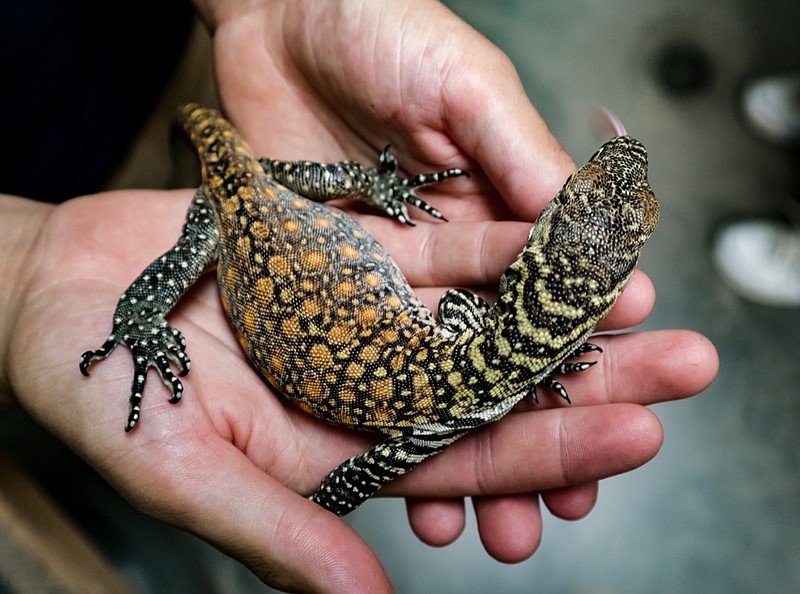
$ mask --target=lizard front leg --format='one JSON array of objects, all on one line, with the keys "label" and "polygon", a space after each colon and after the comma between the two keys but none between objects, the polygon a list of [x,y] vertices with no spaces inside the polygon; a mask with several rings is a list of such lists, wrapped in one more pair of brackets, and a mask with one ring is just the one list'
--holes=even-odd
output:
[{"label": "lizard front leg", "polygon": [[171,368],[170,361],[180,366],[179,375],[184,376],[190,371],[190,360],[185,351],[185,341],[181,333],[167,322],[165,317],[185,292],[204,272],[216,260],[218,237],[214,216],[201,189],[197,193],[188,210],[181,235],[172,248],[150,264],[121,296],[115,310],[112,333],[99,349],[85,352],[80,359],[80,371],[88,377],[91,364],[107,357],[119,343],[129,347],[134,360],[134,375],[131,389],[129,414],[125,430],[131,431],[140,418],[140,405],[148,369],[153,366],[172,393],[172,402],[180,401],[184,387]]},{"label": "lizard front leg", "polygon": [[397,161],[386,146],[379,156],[379,168],[365,166],[355,161],[345,161],[329,164],[304,161],[287,161],[260,159],[260,163],[276,181],[304,197],[320,202],[341,198],[367,202],[407,225],[413,225],[407,210],[406,203],[419,208],[435,218],[446,220],[443,214],[413,193],[415,188],[440,182],[453,177],[470,175],[465,170],[454,168],[438,172],[418,175],[408,178],[401,177],[396,173]]},{"label": "lizard front leg", "polygon": [[[543,378],[540,383],[548,387],[564,400],[571,405],[571,401],[565,386],[554,378],[555,375],[565,375],[582,372],[590,368],[595,365],[598,361],[592,361],[572,362],[568,360],[582,356],[587,353],[594,352],[602,353],[604,349],[592,343],[585,342],[573,352],[559,365]],[[536,390],[536,385],[534,385],[531,394],[535,402],[538,402],[538,396]]]}]

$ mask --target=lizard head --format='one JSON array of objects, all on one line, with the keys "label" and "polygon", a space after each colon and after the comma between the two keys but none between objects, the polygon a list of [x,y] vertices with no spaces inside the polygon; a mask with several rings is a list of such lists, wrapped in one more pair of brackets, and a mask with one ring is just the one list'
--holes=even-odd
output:
[{"label": "lizard head", "polygon": [[[467,347],[467,358],[473,357],[476,369],[487,362],[508,360],[511,352],[518,372],[499,379],[493,389],[499,394],[519,394],[541,379],[581,345],[611,308],[633,274],[642,246],[657,225],[658,203],[648,183],[646,151],[640,143],[627,136],[619,136],[606,143],[586,164],[569,177],[561,190],[542,212],[530,232],[527,245],[501,278],[498,301],[485,318],[481,331]],[[464,333],[465,341],[471,340],[469,333]]]},{"label": "lizard head", "polygon": [[569,177],[559,193],[543,211],[530,234],[529,241],[548,246],[550,253],[560,253],[567,257],[579,257],[592,266],[598,266],[610,272],[612,283],[620,282],[633,270],[643,245],[655,229],[659,216],[659,205],[647,179],[647,154],[643,145],[629,136],[618,136],[604,144],[583,167]]}]

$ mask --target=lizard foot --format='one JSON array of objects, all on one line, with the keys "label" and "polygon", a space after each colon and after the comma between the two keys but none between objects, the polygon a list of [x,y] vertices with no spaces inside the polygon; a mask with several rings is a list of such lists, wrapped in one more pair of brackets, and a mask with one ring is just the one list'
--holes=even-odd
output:
[{"label": "lizard foot", "polygon": [[[588,342],[581,345],[548,375],[540,381],[540,384],[547,386],[568,403],[571,404],[571,400],[566,389],[563,385],[552,376],[576,373],[584,371],[595,365],[598,361],[578,362],[570,362],[569,360],[590,352],[594,352],[603,353],[602,348],[597,345]],[[535,385],[532,390],[531,395],[537,404],[539,401]]]},{"label": "lizard foot", "polygon": [[117,307],[112,333],[99,349],[82,353],[79,367],[82,374],[88,376],[90,366],[95,362],[106,358],[118,344],[123,344],[130,349],[134,363],[134,372],[129,403],[129,413],[125,429],[129,431],[133,429],[139,420],[141,409],[141,401],[148,369],[154,367],[172,394],[171,402],[176,403],[181,399],[183,392],[183,385],[171,368],[170,361],[180,365],[179,375],[184,376],[190,371],[190,360],[185,351],[186,342],[183,336],[178,330],[171,327],[160,313],[149,315],[141,321],[129,320],[120,313],[132,304],[123,297]]},{"label": "lizard foot", "polygon": [[413,205],[435,218],[446,221],[445,216],[438,210],[414,194],[413,189],[440,182],[453,177],[464,176],[469,176],[468,172],[459,168],[454,168],[434,173],[420,174],[407,178],[402,178],[396,174],[397,161],[388,144],[379,155],[380,164],[374,185],[374,192],[371,198],[373,204],[406,225],[413,226],[407,211],[406,204]]}]

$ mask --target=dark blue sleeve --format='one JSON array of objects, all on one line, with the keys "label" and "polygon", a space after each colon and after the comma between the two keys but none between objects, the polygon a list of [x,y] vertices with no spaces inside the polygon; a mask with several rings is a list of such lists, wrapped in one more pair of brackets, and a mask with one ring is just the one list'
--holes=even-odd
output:
[{"label": "dark blue sleeve", "polygon": [[0,192],[55,202],[97,190],[121,159],[153,108],[174,69],[188,38],[194,12],[188,0],[142,0],[123,4],[94,0],[0,0],[0,74],[3,89],[0,99]]}]

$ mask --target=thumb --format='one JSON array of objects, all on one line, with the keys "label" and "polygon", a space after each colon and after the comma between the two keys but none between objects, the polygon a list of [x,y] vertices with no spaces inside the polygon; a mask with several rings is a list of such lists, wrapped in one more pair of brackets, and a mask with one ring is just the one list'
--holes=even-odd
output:
[{"label": "thumb", "polygon": [[483,38],[481,50],[471,52],[477,61],[455,65],[447,71],[447,77],[442,87],[445,113],[453,139],[478,163],[514,213],[522,220],[534,221],[539,212],[557,193],[566,179],[575,169],[574,163],[560,145],[528,98],[515,68],[510,59],[499,49]]},{"label": "thumb", "polygon": [[205,539],[227,554],[243,563],[263,581],[272,587],[291,592],[317,592],[370,593],[393,592],[392,586],[379,560],[355,531],[339,518],[287,488],[258,468],[237,447],[217,437],[214,444],[205,443],[181,450],[195,453],[182,465],[183,470],[170,478],[176,493],[167,500],[163,499],[164,485],[161,489],[162,503],[170,506],[157,515]]}]

